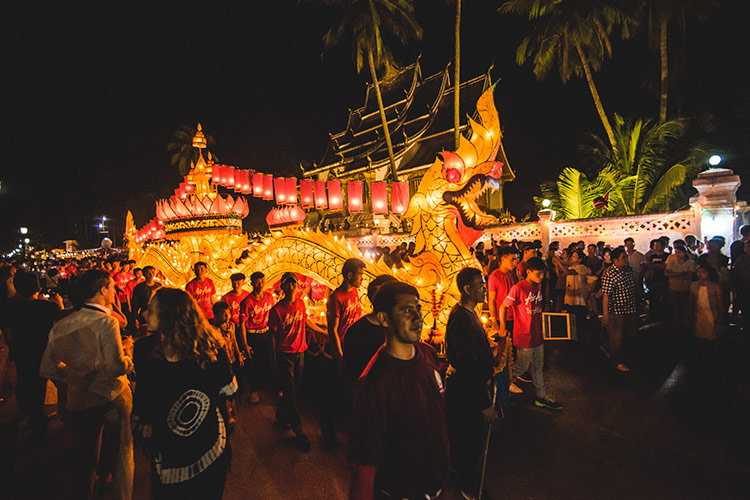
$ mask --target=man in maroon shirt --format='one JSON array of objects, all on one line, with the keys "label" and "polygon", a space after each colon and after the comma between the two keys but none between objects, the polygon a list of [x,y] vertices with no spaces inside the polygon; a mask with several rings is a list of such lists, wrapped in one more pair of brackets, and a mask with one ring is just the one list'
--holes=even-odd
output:
[{"label": "man in maroon shirt", "polygon": [[342,284],[329,296],[327,304],[328,347],[335,362],[327,367],[328,388],[322,413],[321,425],[325,446],[329,449],[336,447],[338,443],[336,435],[336,423],[344,411],[345,395],[342,373],[343,341],[347,331],[362,315],[358,291],[363,279],[365,264],[360,259],[352,258],[346,260],[342,268]]},{"label": "man in maroon shirt", "polygon": [[273,347],[275,364],[278,368],[280,387],[283,394],[277,408],[276,418],[280,423],[291,425],[295,435],[295,444],[300,451],[306,452],[310,451],[310,443],[302,428],[302,423],[296,405],[296,393],[301,384],[302,373],[304,364],[304,352],[307,348],[306,326],[322,333],[324,331],[308,319],[304,302],[298,295],[298,283],[296,275],[290,272],[285,272],[282,276],[280,284],[284,297],[270,310],[268,322],[269,333]]},{"label": "man in maroon shirt", "polygon": [[271,360],[273,355],[272,346],[268,333],[268,324],[269,312],[276,302],[271,291],[265,290],[265,275],[260,272],[253,272],[250,277],[252,291],[240,303],[240,327],[241,332],[238,339],[240,346],[245,352],[249,359],[247,365],[248,382],[250,393],[249,402],[254,405],[259,403],[258,387],[264,374],[268,378]]},{"label": "man in maroon shirt", "polygon": [[208,265],[204,262],[197,262],[194,266],[194,270],[196,277],[187,284],[185,290],[188,293],[195,299],[207,319],[213,319],[213,298],[216,293],[214,282],[208,276]]},{"label": "man in maroon shirt", "polygon": [[386,342],[374,356],[361,376],[355,393],[354,410],[349,446],[348,459],[354,465],[349,497],[354,500],[370,500],[374,498],[436,499],[441,495],[447,481],[450,469],[449,447],[443,397],[444,388],[435,351],[429,345],[420,342],[423,320],[418,292],[413,286],[400,282],[386,283],[375,298],[374,310],[381,325],[387,328]]}]

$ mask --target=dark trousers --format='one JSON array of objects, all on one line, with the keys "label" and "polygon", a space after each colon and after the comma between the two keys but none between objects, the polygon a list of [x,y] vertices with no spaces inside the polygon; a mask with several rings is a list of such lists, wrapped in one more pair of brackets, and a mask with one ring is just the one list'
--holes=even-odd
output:
[{"label": "dark trousers", "polygon": [[153,473],[151,498],[155,500],[218,500],[222,498],[230,461],[230,454],[226,450],[218,459],[202,472],[192,479],[179,483],[166,485],[161,483]]},{"label": "dark trousers", "polygon": [[279,377],[279,385],[283,395],[279,402],[277,409],[277,419],[282,423],[291,425],[295,433],[302,433],[302,424],[296,403],[296,394],[300,387],[304,365],[304,353],[290,353],[278,352],[277,358]]},{"label": "dark trousers", "polygon": [[483,422],[481,415],[481,410],[475,408],[464,396],[467,391],[457,383],[453,383],[448,379],[446,387],[446,411],[452,466],[456,472],[458,485],[462,490],[474,494],[478,494],[481,470],[481,462],[484,449],[484,443],[488,430],[488,425]]},{"label": "dark trousers", "polygon": [[246,369],[248,384],[248,390],[255,393],[262,384],[271,384],[272,379],[271,375],[272,357],[273,356],[271,338],[269,333],[249,333],[247,336],[247,343],[253,350],[252,358],[246,361]]},{"label": "dark trousers", "polygon": [[347,415],[347,400],[344,380],[338,369],[336,360],[325,358],[322,375],[323,379],[323,387],[321,417],[321,428],[324,435],[334,436],[338,427],[343,425],[342,423]]},{"label": "dark trousers", "polygon": [[44,401],[46,393],[47,380],[39,376],[39,363],[27,362],[19,358],[16,362],[17,383],[16,384],[16,398],[20,413],[25,416],[29,417],[30,423],[34,430],[44,432],[47,426],[44,411]]}]

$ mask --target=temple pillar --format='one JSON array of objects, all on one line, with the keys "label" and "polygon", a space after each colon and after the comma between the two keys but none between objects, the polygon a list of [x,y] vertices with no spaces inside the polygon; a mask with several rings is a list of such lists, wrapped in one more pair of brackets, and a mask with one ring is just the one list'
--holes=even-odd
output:
[{"label": "temple pillar", "polygon": [[735,214],[736,192],[741,183],[740,177],[731,170],[720,168],[712,168],[700,173],[692,183],[698,194],[690,198],[690,203],[693,208],[698,226],[699,238],[704,239],[719,235],[725,238],[726,244],[722,250],[727,255],[729,251],[729,246],[736,236],[737,226]]}]

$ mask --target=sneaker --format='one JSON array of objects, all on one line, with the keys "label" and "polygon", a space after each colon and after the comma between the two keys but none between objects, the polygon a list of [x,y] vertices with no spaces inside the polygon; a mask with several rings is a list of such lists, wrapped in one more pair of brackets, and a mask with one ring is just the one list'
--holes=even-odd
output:
[{"label": "sneaker", "polygon": [[295,436],[294,443],[296,448],[300,451],[306,453],[310,451],[311,447],[309,440],[304,433],[300,433]]},{"label": "sneaker", "polygon": [[542,407],[554,410],[562,410],[563,406],[561,404],[554,402],[549,396],[546,398],[535,398],[535,406]]},{"label": "sneaker", "polygon": [[514,394],[519,394],[523,393],[523,390],[518,386],[514,383],[510,383],[509,388],[510,392]]},{"label": "sneaker", "polygon": [[531,377],[525,374],[524,375],[518,376],[515,378],[521,382],[530,383],[532,382]]},{"label": "sneaker", "polygon": [[630,372],[631,370],[627,365],[621,362],[616,367],[617,370],[623,372]]}]

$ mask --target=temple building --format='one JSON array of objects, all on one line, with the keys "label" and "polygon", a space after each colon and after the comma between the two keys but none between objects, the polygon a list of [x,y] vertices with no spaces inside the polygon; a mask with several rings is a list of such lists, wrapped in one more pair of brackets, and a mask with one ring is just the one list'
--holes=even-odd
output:
[{"label": "temple building", "polygon": [[[408,180],[410,194],[415,193],[424,171],[432,165],[438,152],[445,150],[454,150],[454,86],[451,82],[449,68],[424,79],[418,60],[389,80],[379,83],[392,144],[398,180]],[[303,177],[318,179],[363,180],[366,184],[385,179],[389,172],[389,157],[374,85],[369,83],[362,107],[350,111],[344,131],[331,135],[321,161],[303,170]],[[483,75],[461,83],[459,87],[461,120],[460,130],[464,134],[468,128],[467,116],[476,114],[476,101],[491,84],[489,71]],[[514,180],[514,173],[505,164],[499,190],[486,195],[482,204],[493,211],[503,210],[502,183]],[[370,211],[352,216],[355,224],[368,218],[376,225],[384,227],[395,221],[374,220]],[[338,217],[335,213],[328,213],[325,218]],[[365,204],[370,200],[366,193]]]}]

